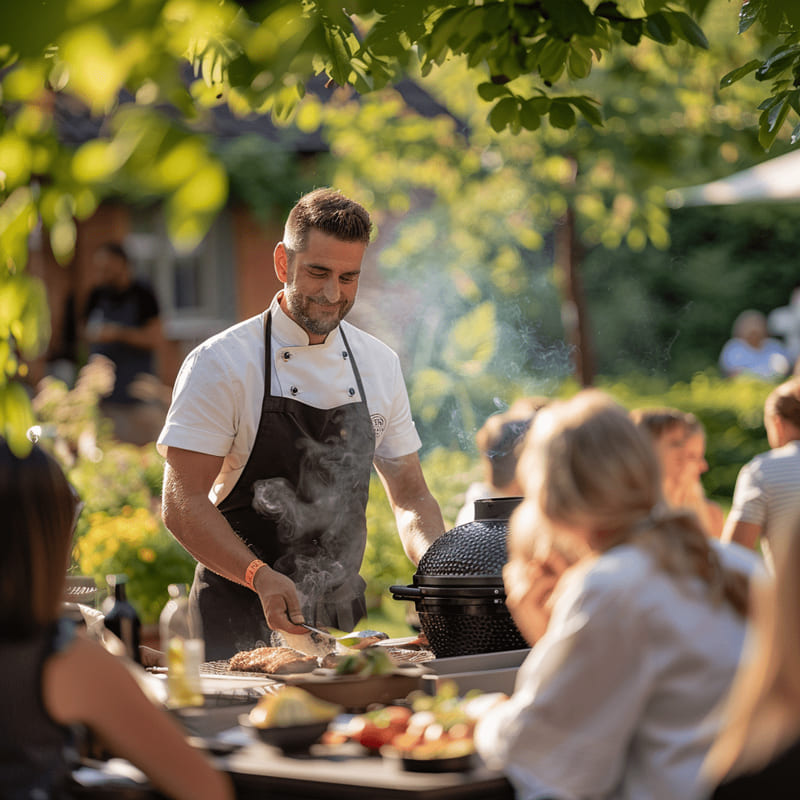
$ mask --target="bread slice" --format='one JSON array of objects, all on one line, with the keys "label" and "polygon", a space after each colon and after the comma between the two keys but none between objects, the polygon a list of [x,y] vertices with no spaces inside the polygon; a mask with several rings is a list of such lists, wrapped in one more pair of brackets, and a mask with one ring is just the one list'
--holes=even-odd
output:
[{"label": "bread slice", "polygon": [[270,674],[289,674],[310,672],[318,666],[317,658],[313,656],[308,656],[296,650],[286,647],[261,647],[251,650],[238,652],[229,660],[229,669],[235,671],[256,672]]}]

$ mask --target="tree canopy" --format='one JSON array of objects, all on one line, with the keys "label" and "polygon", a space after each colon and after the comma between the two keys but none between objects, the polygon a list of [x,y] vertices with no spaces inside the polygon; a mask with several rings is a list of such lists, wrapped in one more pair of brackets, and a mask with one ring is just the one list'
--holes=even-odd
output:
[{"label": "tree canopy", "polygon": [[[591,84],[597,65],[616,53],[646,51],[643,45],[709,47],[701,25],[710,0],[532,0],[528,2],[352,0],[345,10],[339,0],[45,0],[37,4],[3,4],[0,8],[0,367],[0,426],[17,446],[31,417],[22,388],[13,380],[47,340],[49,333],[45,289],[26,272],[29,236],[41,225],[59,262],[68,263],[75,245],[75,221],[90,216],[106,196],[158,198],[164,202],[169,232],[178,247],[193,248],[228,197],[228,176],[204,132],[206,111],[224,102],[236,115],[269,114],[280,124],[292,120],[310,77],[320,73],[363,94],[391,85],[406,73],[424,75],[458,60],[474,75],[474,92],[485,104],[489,123],[495,131],[578,131],[579,122],[620,131],[602,112],[601,85]],[[791,0],[750,0],[741,7],[740,30],[753,29],[779,43],[778,47],[727,71],[722,84],[729,85],[753,74],[758,81],[771,81],[770,96],[762,102],[761,141],[769,147],[785,121],[798,110],[800,12]],[[86,109],[97,124],[97,136],[76,147],[62,141],[55,121],[60,103]],[[652,238],[660,223],[655,205],[643,211],[643,236]],[[624,218],[631,206],[621,203],[616,209]]]}]

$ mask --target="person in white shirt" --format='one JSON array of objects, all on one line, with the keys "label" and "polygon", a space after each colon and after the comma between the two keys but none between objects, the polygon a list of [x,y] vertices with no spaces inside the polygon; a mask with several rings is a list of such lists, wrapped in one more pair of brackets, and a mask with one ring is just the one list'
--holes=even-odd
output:
[{"label": "person in white shirt", "polygon": [[372,227],[367,211],[333,189],[320,189],[303,196],[288,216],[283,239],[274,249],[274,270],[284,286],[266,311],[211,338],[189,354],[180,371],[158,448],[166,458],[162,515],[170,531],[199,562],[190,596],[193,625],[201,626],[208,659],[217,660],[270,641],[272,631],[303,635],[302,621],[349,630],[365,615],[364,583],[358,574],[366,542],[366,504],[373,463],[387,492],[407,555],[416,564],[432,541],[445,531],[440,508],[426,485],[417,452],[421,444],[412,420],[398,357],[389,347],[343,320],[355,301],[362,261]]},{"label": "person in white shirt", "polygon": [[719,361],[720,368],[726,377],[732,377],[741,374],[746,374],[766,380],[774,380],[782,378],[790,372],[792,367],[787,350],[781,342],[767,336],[767,321],[765,315],[760,311],[749,309],[740,313],[735,320],[732,331],[732,338],[725,343],[720,354]]},{"label": "person in white shirt", "polygon": [[775,561],[792,537],[797,536],[800,529],[800,377],[794,377],[782,383],[769,394],[765,402],[764,419],[770,450],[754,457],[741,469],[737,478],[732,504],[722,536],[723,541],[733,541],[750,548],[760,547],[769,568],[774,572]]},{"label": "person in white shirt", "polygon": [[[701,765],[717,728],[714,710],[727,693],[737,667],[744,638],[749,573],[756,569],[757,558],[741,547],[725,547],[706,536],[695,514],[663,503],[658,459],[648,435],[634,424],[627,412],[599,390],[585,390],[570,400],[553,403],[536,415],[518,469],[526,497],[511,519],[508,563],[503,572],[508,606],[521,632],[534,646],[519,671],[512,697],[489,711],[475,729],[476,749],[490,767],[505,770],[520,800],[555,798],[562,800],[671,800],[695,797]],[[580,552],[584,555],[553,584],[564,558],[551,559],[551,553]]]}]

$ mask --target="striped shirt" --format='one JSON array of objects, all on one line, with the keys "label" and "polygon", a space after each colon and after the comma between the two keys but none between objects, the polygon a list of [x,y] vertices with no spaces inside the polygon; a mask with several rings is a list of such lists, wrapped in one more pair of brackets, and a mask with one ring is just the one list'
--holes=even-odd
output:
[{"label": "striped shirt", "polygon": [[729,520],[756,524],[761,527],[761,546],[768,566],[773,569],[775,555],[792,536],[800,532],[800,441],[792,441],[782,447],[757,455],[742,468],[737,479]]}]

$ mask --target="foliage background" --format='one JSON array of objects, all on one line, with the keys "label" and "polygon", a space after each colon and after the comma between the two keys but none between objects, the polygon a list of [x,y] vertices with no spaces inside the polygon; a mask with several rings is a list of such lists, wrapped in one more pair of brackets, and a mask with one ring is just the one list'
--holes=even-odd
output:
[{"label": "foliage background", "polygon": [[[129,576],[129,597],[145,623],[155,623],[167,599],[168,583],[191,583],[195,562],[164,528],[159,511],[163,462],[153,446],[137,447],[113,442],[96,422],[95,409],[85,385],[87,368],[79,388],[70,390],[60,381],[50,381],[34,403],[40,422],[53,434],[41,440],[57,457],[87,504],[77,529],[71,572],[93,576],[103,592],[108,574],[125,573]],[[753,455],[768,449],[761,413],[770,383],[742,378],[729,382],[709,371],[695,375],[690,381],[669,384],[664,378],[635,375],[601,381],[599,385],[627,408],[668,404],[695,413],[706,427],[710,468],[703,480],[709,495],[728,505],[739,468]],[[410,583],[415,569],[402,550],[393,515],[378,477],[372,476],[368,509],[368,541],[362,572],[366,582],[370,614],[396,615],[387,587]],[[475,456],[465,448],[438,446],[429,448],[422,460],[427,482],[441,506],[447,527],[452,526],[469,483],[482,478]],[[565,397],[578,390],[577,383],[566,381],[556,394]],[[519,394],[510,384],[505,395],[509,403]],[[71,428],[60,422],[66,412]],[[81,404],[74,405],[76,391],[81,395]]]},{"label": "foliage background", "polygon": [[[266,21],[255,27],[232,2],[125,3],[53,4],[58,13],[40,18],[34,5],[6,4],[0,11],[0,63],[16,67],[1,74],[0,122],[0,422],[17,438],[31,420],[16,376],[49,335],[44,288],[25,273],[28,237],[41,220],[56,257],[67,264],[75,242],[75,220],[89,216],[105,196],[163,202],[170,233],[179,247],[192,248],[228,197],[228,188],[262,218],[279,215],[308,184],[334,183],[375,211],[380,226],[394,233],[380,265],[388,290],[375,312],[388,317],[399,290],[413,293],[416,313],[407,316],[402,344],[413,409],[423,440],[424,471],[450,523],[475,472],[474,433],[486,417],[524,395],[574,392],[557,239],[572,210],[587,306],[602,376],[599,382],[627,406],[668,404],[695,412],[708,428],[710,469],[705,484],[716,499],[729,499],[736,471],[752,454],[767,448],[759,415],[769,385],[720,381],[713,366],[735,315],[746,306],[765,310],[786,303],[794,280],[796,207],[666,212],[666,191],[731,173],[793,143],[784,123],[800,106],[789,76],[800,50],[775,60],[771,49],[798,25],[797,6],[784,0],[751,0],[748,37],[737,36],[736,5],[723,0],[678,0],[670,6],[704,14],[711,48],[704,52],[696,29],[660,0],[620,2],[620,10],[653,18],[591,25],[579,0],[547,0],[555,18],[534,53],[512,48],[499,19],[521,25],[510,3],[358,3],[370,35],[358,43],[339,8],[325,2],[246,4]],[[164,531],[158,516],[161,464],[154,451],[113,445],[96,412],[97,376],[88,376],[71,391],[51,381],[34,400],[37,419],[53,428],[52,446],[90,506],[79,526],[75,568],[95,575],[130,570],[132,598],[147,619],[164,603],[166,585],[191,573],[192,562]],[[309,131],[322,124],[332,152],[308,173],[279,146],[250,138],[222,144],[203,134],[207,110],[223,103],[242,116],[254,110]],[[378,484],[371,487],[369,544],[364,569],[373,602],[411,572]],[[406,68],[451,109],[451,115],[424,121],[409,112],[392,90],[355,97],[344,91],[324,106],[311,96],[300,102],[307,76],[323,70],[365,93],[390,83]],[[74,150],[62,146],[42,94],[45,86],[82,100],[104,125],[98,138]],[[751,59],[757,64],[720,89],[719,78]],[[189,53],[194,70],[188,84],[180,68]],[[602,60],[587,58],[589,44],[597,44]],[[138,102],[118,103],[122,86]]]}]

